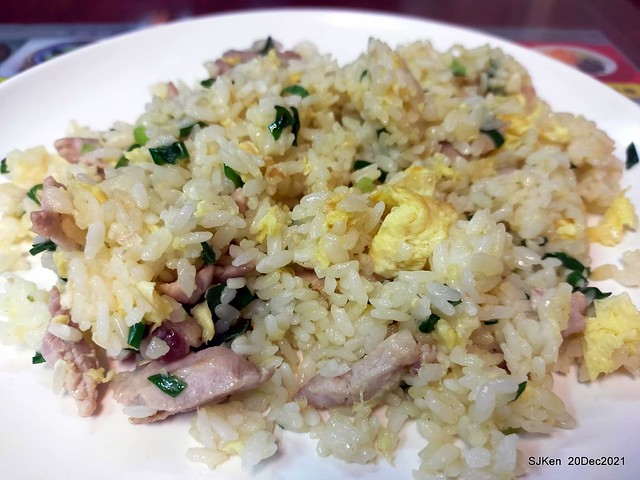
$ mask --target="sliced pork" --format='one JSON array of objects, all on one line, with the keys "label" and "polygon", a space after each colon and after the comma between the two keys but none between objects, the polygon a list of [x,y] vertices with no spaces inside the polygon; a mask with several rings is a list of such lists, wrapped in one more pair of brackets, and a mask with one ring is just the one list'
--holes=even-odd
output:
[{"label": "sliced pork", "polygon": [[586,319],[584,313],[589,303],[589,301],[585,295],[580,292],[574,292],[571,297],[571,306],[567,328],[561,331],[562,338],[565,338],[575,333],[582,333],[586,326]]},{"label": "sliced pork", "polygon": [[86,154],[90,151],[98,147],[100,143],[98,139],[77,137],[60,138],[54,142],[54,146],[60,156],[72,164],[81,164],[89,166],[94,166],[100,169],[104,169],[106,165],[102,160],[94,158]]},{"label": "sliced pork", "polygon": [[209,287],[215,284],[222,283],[232,278],[236,278],[245,276],[255,268],[255,264],[249,263],[241,266],[225,265],[206,265],[197,272],[195,281],[196,287],[194,291],[191,295],[187,295],[181,288],[177,281],[159,285],[158,289],[163,294],[170,296],[180,303],[188,305],[196,303],[204,294]]},{"label": "sliced pork", "polygon": [[[75,342],[64,340],[47,331],[43,339],[40,351],[46,362],[53,366],[61,358],[66,364],[66,371],[64,379],[64,387],[72,395],[76,402],[78,414],[83,417],[91,416],[95,411],[97,407],[98,392],[97,387],[99,383],[100,374],[98,370],[100,366],[96,357],[96,352],[94,346],[83,338]],[[50,292],[49,311],[52,317],[69,314],[67,310],[60,305],[60,295],[58,289],[54,287]]]},{"label": "sliced pork", "polygon": [[44,237],[50,238],[53,242],[62,247],[69,250],[79,249],[78,243],[69,236],[65,231],[63,227],[64,216],[53,210],[51,199],[52,190],[65,187],[59,183],[52,177],[47,177],[43,182],[43,187],[41,201],[41,210],[30,212],[30,218],[32,225],[31,230],[35,233]]},{"label": "sliced pork", "polygon": [[369,400],[378,392],[388,390],[399,384],[402,376],[412,367],[419,363],[423,354],[432,359],[432,353],[422,350],[409,331],[405,330],[390,336],[377,346],[372,352],[353,364],[350,371],[337,377],[326,377],[319,375],[314,376],[295,396],[296,400],[305,400],[314,407],[324,409],[344,405],[350,405],[356,402]]},{"label": "sliced pork", "polygon": [[[211,347],[192,354],[175,362],[167,363],[156,361],[140,367],[131,372],[118,373],[113,383],[114,399],[123,405],[132,407],[143,406],[149,408],[149,415],[142,418],[131,418],[133,423],[145,423],[160,420],[174,414],[189,411],[206,404],[219,403],[232,394],[256,388],[272,377],[273,371],[261,371],[252,363],[226,347]],[[148,377],[165,372],[187,384],[184,390],[174,397],[165,393],[149,380]]]}]

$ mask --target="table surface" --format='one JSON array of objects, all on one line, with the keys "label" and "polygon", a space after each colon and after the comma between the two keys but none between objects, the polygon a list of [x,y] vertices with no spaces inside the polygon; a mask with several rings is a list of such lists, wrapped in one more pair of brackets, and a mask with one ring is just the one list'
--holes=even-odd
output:
[{"label": "table surface", "polygon": [[[640,0],[384,0],[309,1],[303,2],[272,0],[238,0],[234,2],[213,0],[19,0],[5,3],[0,14],[0,78],[11,76],[39,61],[37,54],[46,59],[51,52],[36,51],[43,46],[38,40],[48,38],[68,41],[78,37],[102,38],[143,26],[191,17],[245,9],[296,7],[322,7],[360,9],[408,15],[476,28],[542,50],[595,76],[640,104]],[[581,55],[585,50],[591,53],[586,60]],[[615,67],[603,70],[603,62]],[[53,53],[60,54],[60,48]]]}]

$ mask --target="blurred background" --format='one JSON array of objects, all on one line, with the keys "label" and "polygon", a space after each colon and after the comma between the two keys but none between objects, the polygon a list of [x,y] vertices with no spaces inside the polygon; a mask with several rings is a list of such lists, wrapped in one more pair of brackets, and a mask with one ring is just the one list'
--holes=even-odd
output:
[{"label": "blurred background", "polygon": [[51,58],[88,43],[125,32],[175,20],[218,13],[251,9],[318,7],[360,9],[408,15],[465,26],[491,33],[538,50],[601,80],[636,102],[640,102],[640,0],[384,0],[318,1],[299,2],[274,0],[238,0],[234,2],[213,0],[11,0],[3,5],[0,12],[0,79],[7,78]]}]

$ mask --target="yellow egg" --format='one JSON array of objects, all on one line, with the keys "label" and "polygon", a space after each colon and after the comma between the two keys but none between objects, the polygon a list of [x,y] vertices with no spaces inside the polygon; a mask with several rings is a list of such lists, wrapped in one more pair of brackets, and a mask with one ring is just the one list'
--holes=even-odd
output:
[{"label": "yellow egg", "polygon": [[434,330],[440,342],[445,345],[448,349],[452,349],[456,345],[458,338],[458,336],[453,328],[449,324],[446,320],[440,319],[436,324]]},{"label": "yellow egg", "polygon": [[436,245],[446,238],[449,227],[457,218],[457,214],[450,204],[431,197],[436,184],[429,181],[435,174],[422,167],[411,167],[400,180],[380,187],[372,193],[371,198],[376,201],[384,201],[388,212],[372,242],[369,252],[373,262],[375,273],[388,278],[394,277],[400,270],[419,270],[424,268]]},{"label": "yellow egg", "polygon": [[587,233],[589,240],[593,242],[597,242],[607,246],[613,246],[618,244],[622,240],[626,228],[634,230],[638,227],[638,219],[633,205],[628,198],[625,198],[624,191],[619,193],[604,214],[602,221],[597,226],[588,228]]},{"label": "yellow egg", "polygon": [[628,356],[637,356],[640,351],[640,314],[627,293],[610,297],[595,301],[595,317],[586,318],[586,327],[584,333],[584,362],[590,379],[595,380],[600,373],[609,373],[618,369],[621,365],[621,358]]},{"label": "yellow egg", "polygon": [[159,295],[155,290],[155,282],[141,281],[135,285],[137,289],[142,295],[143,299],[151,305],[152,309],[151,311],[145,314],[145,319],[156,325],[160,325],[170,315],[173,310],[172,306],[167,299]]},{"label": "yellow egg", "polygon": [[573,219],[566,219],[562,218],[555,221],[554,225],[556,229],[556,233],[559,238],[571,240],[575,239],[581,236],[581,228],[577,225]]},{"label": "yellow egg", "polygon": [[282,224],[287,224],[286,213],[280,210],[279,206],[275,205],[270,207],[265,216],[264,216],[256,223],[251,228],[251,232],[255,234],[257,242],[263,242],[267,236],[275,236],[280,234]]}]

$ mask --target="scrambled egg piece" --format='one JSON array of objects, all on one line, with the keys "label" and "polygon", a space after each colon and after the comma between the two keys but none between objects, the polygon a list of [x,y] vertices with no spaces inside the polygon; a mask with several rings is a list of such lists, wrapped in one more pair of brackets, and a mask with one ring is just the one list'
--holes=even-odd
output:
[{"label": "scrambled egg piece", "polygon": [[376,201],[383,201],[389,211],[372,241],[370,251],[375,273],[390,278],[403,270],[418,270],[424,268],[436,245],[446,238],[449,226],[457,219],[457,214],[451,205],[446,202],[432,198],[437,178],[435,173],[423,167],[413,166],[406,170],[398,180],[382,186],[372,193],[371,198]]},{"label": "scrambled egg piece", "polygon": [[589,240],[593,242],[597,242],[607,246],[614,246],[621,242],[626,228],[634,230],[638,227],[638,219],[633,205],[629,199],[625,197],[623,191],[618,194],[604,214],[603,218],[599,225],[588,228],[587,233]]},{"label": "scrambled egg piece", "polygon": [[282,225],[286,225],[288,221],[286,217],[286,213],[281,210],[276,204],[275,206],[270,207],[265,216],[261,218],[258,222],[252,225],[251,229],[251,233],[254,233],[258,242],[263,242],[267,236],[275,236],[280,234]]},{"label": "scrambled egg piece", "polygon": [[436,324],[435,328],[435,332],[440,342],[445,345],[448,349],[452,349],[456,344],[458,340],[458,336],[454,329],[449,324],[446,320],[440,319]]},{"label": "scrambled egg piece", "polygon": [[571,240],[576,239],[582,236],[581,228],[575,223],[574,219],[566,219],[562,218],[555,221],[554,224],[558,237],[564,239]]},{"label": "scrambled egg piece", "polygon": [[165,298],[164,298],[155,291],[155,282],[142,281],[135,284],[136,289],[141,293],[143,297],[152,307],[151,311],[145,314],[145,318],[155,325],[160,325],[172,313],[173,308],[169,301]]},{"label": "scrambled egg piece", "polygon": [[586,327],[584,333],[584,361],[590,380],[595,380],[600,373],[611,373],[620,367],[623,359],[628,356],[635,356],[639,354],[640,348],[640,313],[632,302],[628,294],[623,294],[595,301],[595,317],[586,318]]}]

